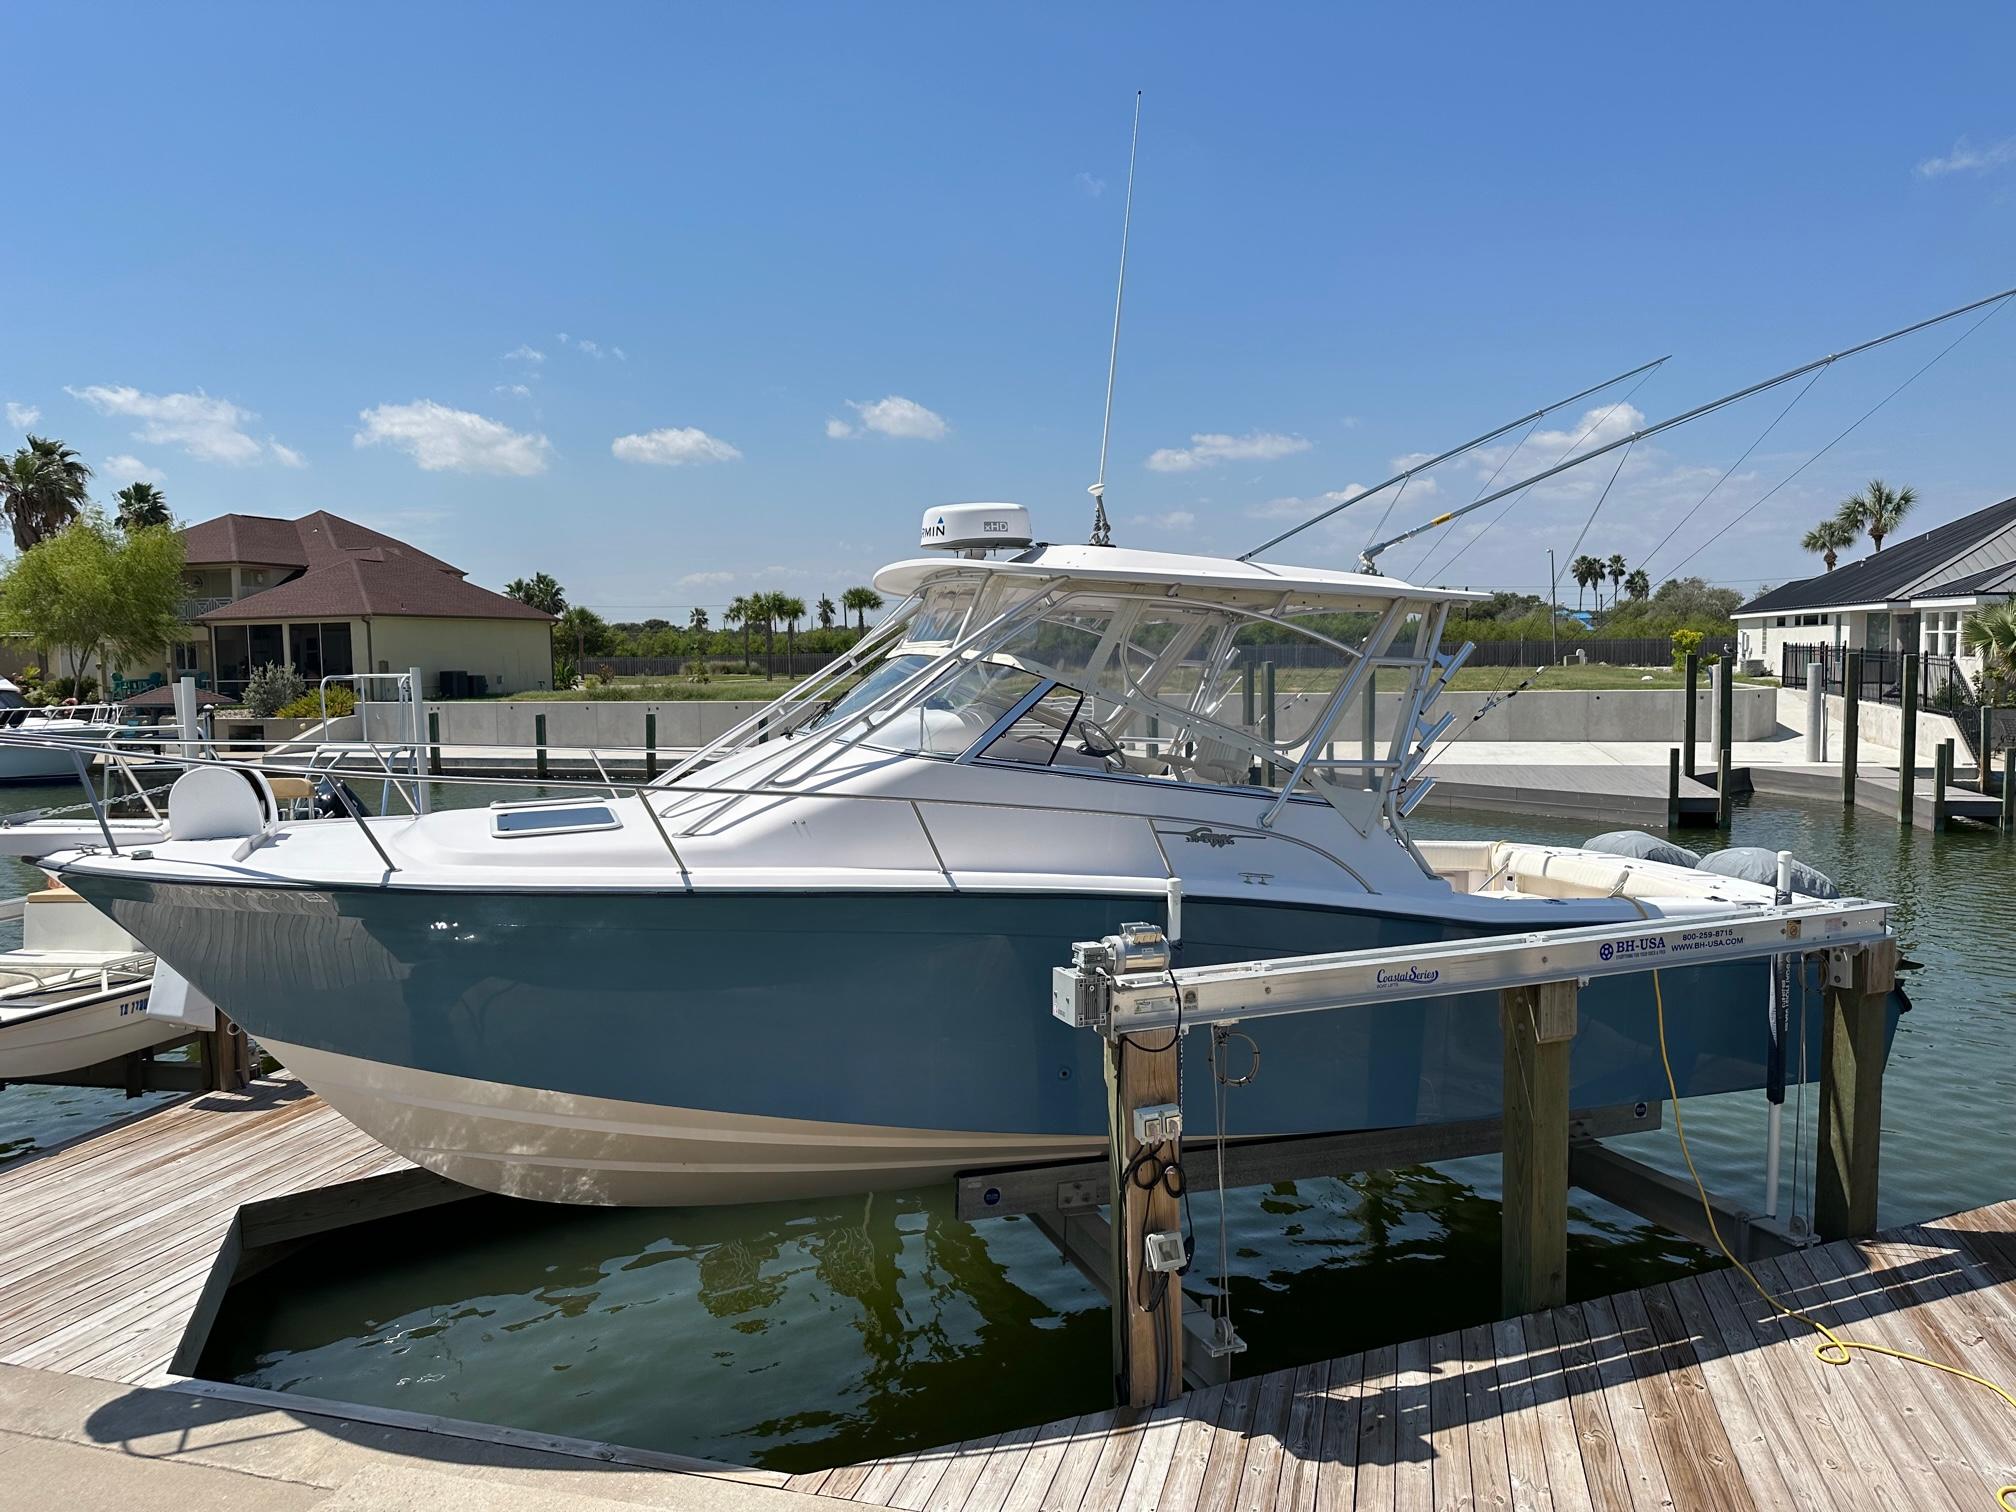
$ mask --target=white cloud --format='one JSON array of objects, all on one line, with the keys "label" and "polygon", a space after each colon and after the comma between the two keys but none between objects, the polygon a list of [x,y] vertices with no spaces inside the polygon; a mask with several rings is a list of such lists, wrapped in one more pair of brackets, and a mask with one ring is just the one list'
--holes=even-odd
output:
[{"label": "white cloud", "polygon": [[124,453],[106,457],[101,471],[110,478],[123,479],[127,481],[142,481],[158,484],[165,480],[167,474],[135,457]]},{"label": "white cloud", "polygon": [[153,445],[174,445],[200,460],[240,465],[268,459],[299,466],[299,455],[270,441],[264,444],[245,432],[244,426],[256,417],[255,412],[202,392],[153,395],[129,386],[95,385],[66,391],[104,413],[128,417],[142,422],[133,437]]},{"label": "white cloud", "polygon": [[612,357],[619,361],[627,361],[627,354],[621,346],[607,345],[593,340],[571,336],[563,332],[556,335],[556,340],[563,346],[599,360],[604,357]]},{"label": "white cloud", "polygon": [[695,427],[667,427],[640,434],[625,435],[614,440],[611,447],[613,455],[625,461],[663,465],[733,461],[741,458],[742,454],[734,446]]},{"label": "white cloud", "polygon": [[1301,437],[1269,432],[1249,432],[1241,436],[1218,433],[1197,433],[1190,436],[1191,445],[1186,448],[1162,448],[1151,454],[1144,464],[1151,470],[1162,472],[1187,472],[1229,461],[1269,461],[1311,449],[1313,443]]},{"label": "white cloud", "polygon": [[[873,402],[848,401],[849,407],[857,412],[865,429],[895,438],[935,440],[941,439],[949,432],[950,426],[940,415],[908,398],[892,395]],[[827,435],[836,435],[830,421]]]},{"label": "white cloud", "polygon": [[829,417],[825,423],[825,435],[830,439],[848,439],[858,434],[853,426],[840,419]]},{"label": "white cloud", "polygon": [[1193,528],[1196,522],[1196,515],[1191,510],[1170,510],[1157,515],[1135,515],[1130,518],[1130,524],[1152,527],[1173,532],[1186,532]]},{"label": "white cloud", "polygon": [[686,574],[677,580],[677,587],[712,587],[721,586],[734,582],[736,574],[725,571],[705,571]]},{"label": "white cloud", "polygon": [[2016,136],[1983,146],[1975,146],[1964,136],[1956,142],[1951,153],[1943,157],[1933,157],[1920,162],[1914,171],[1921,177],[1934,178],[1960,172],[1984,172],[2016,162]]},{"label": "white cloud", "polygon": [[504,361],[522,361],[534,366],[541,364],[546,360],[545,353],[522,342],[518,347],[504,354]]},{"label": "white cloud", "polygon": [[303,455],[295,449],[286,446],[269,436],[267,442],[269,452],[273,459],[284,466],[292,468],[301,468],[306,466],[306,461]]},{"label": "white cloud", "polygon": [[352,438],[357,447],[386,443],[412,456],[422,470],[531,476],[546,471],[551,448],[545,436],[518,432],[498,422],[469,411],[452,409],[429,399],[401,405],[382,405],[360,413],[362,427]]},{"label": "white cloud", "polygon": [[9,426],[18,429],[24,429],[37,423],[42,416],[39,407],[8,401],[5,405],[5,414]]},{"label": "white cloud", "polygon": [[521,383],[505,385],[497,385],[494,390],[497,394],[521,398],[530,398],[532,391],[528,385]]},{"label": "white cloud", "polygon": [[1106,181],[1088,172],[1080,172],[1075,177],[1074,182],[1081,193],[1090,199],[1102,196],[1107,187]]}]

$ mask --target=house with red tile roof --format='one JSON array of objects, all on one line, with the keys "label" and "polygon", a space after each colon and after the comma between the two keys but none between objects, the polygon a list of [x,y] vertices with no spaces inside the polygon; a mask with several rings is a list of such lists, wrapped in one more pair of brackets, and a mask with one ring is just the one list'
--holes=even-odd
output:
[{"label": "house with red tile roof", "polygon": [[254,668],[268,664],[292,665],[311,685],[327,675],[423,669],[427,694],[452,696],[474,689],[474,678],[490,693],[546,689],[552,677],[551,615],[468,581],[462,570],[405,542],[323,510],[295,519],[229,513],[183,531],[190,597],[183,610],[195,634],[174,652],[174,675],[192,674],[227,696],[240,692]]}]

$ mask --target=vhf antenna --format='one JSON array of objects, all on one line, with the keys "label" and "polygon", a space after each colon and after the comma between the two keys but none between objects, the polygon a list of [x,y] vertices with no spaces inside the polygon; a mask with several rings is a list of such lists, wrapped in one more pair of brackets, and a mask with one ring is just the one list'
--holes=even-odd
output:
[{"label": "vhf antenna", "polygon": [[1110,522],[1104,507],[1105,481],[1118,345],[1124,297],[1124,290],[1141,107],[1141,92],[1137,89],[1123,220],[1123,230],[1104,408],[1097,480],[1088,490],[1095,502],[1095,514],[1089,545],[1110,547],[1112,543]]}]

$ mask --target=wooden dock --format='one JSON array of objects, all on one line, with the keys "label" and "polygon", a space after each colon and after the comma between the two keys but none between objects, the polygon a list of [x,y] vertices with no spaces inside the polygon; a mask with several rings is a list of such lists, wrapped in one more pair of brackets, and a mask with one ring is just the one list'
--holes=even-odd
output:
[{"label": "wooden dock", "polygon": [[[792,1489],[878,1506],[987,1512],[1015,1509],[1446,1509],[1807,1509],[1992,1510],[1997,1487],[2016,1480],[2016,1413],[1988,1391],[1897,1360],[1865,1356],[1842,1368],[1815,1359],[1813,1330],[1781,1318],[1730,1269],[1194,1392],[1152,1412],[1109,1411],[791,1479]],[[1757,1266],[1761,1281],[1851,1338],[1909,1350],[2008,1384],[2016,1381],[2016,1203],[1861,1240],[1827,1245]]]},{"label": "wooden dock", "polygon": [[[1423,808],[1483,808],[1491,811],[1583,819],[1606,831],[1622,827],[1665,828],[1668,820],[1668,774],[1665,767],[1611,763],[1482,765],[1435,762],[1424,769],[1436,782],[1423,803]],[[1712,825],[1718,800],[1711,773],[1708,781],[1682,778],[1679,800],[1682,824]]]},{"label": "wooden dock", "polygon": [[[0,1168],[0,1363],[174,1390],[287,1414],[301,1428],[337,1437],[366,1422],[443,1441],[477,1440],[555,1459],[649,1468],[733,1490],[739,1507],[785,1491],[880,1506],[978,1511],[1249,1507],[1258,1509],[1629,1508],[1992,1509],[1995,1487],[2016,1479],[2016,1416],[1989,1392],[1895,1360],[1865,1357],[1842,1369],[1815,1360],[1811,1329],[1779,1319],[1730,1269],[1233,1382],[1142,1413],[1118,1409],[1008,1430],[966,1443],[796,1476],[587,1441],[183,1379],[196,1343],[236,1246],[285,1245],[378,1212],[431,1200],[418,1171],[365,1137],[295,1082],[283,1079],[180,1103]],[[1852,1337],[1912,1350],[2006,1383],[2016,1378],[2016,1203],[1760,1263],[1764,1284]]]}]

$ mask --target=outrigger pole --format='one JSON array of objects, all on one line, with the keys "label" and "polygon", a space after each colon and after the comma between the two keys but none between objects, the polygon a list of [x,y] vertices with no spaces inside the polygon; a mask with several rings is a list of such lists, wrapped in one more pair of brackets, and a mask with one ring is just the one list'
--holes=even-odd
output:
[{"label": "outrigger pole", "polygon": [[1315,515],[1241,555],[1237,560],[1246,561],[1342,511],[1443,462],[1488,443],[1523,425],[1534,422],[1559,409],[1614,385],[1657,368],[1671,358],[1669,354],[1572,394],[1510,421],[1399,473]]},{"label": "outrigger pole", "polygon": [[1122,311],[1124,304],[1124,291],[1141,108],[1141,91],[1137,90],[1135,102],[1123,223],[1123,229],[1103,417],[1097,482],[1088,489],[1095,501],[1095,517],[1089,545],[1112,546],[1111,531],[1104,503],[1107,458]]},{"label": "outrigger pole", "polygon": [[2015,296],[2015,287],[1963,305],[1797,367],[1645,427],[1633,433],[1559,463],[1445,513],[1367,549],[1360,557],[1360,571],[1376,572],[1376,559],[1389,549],[1593,459],[1678,426],[1842,360]]}]

